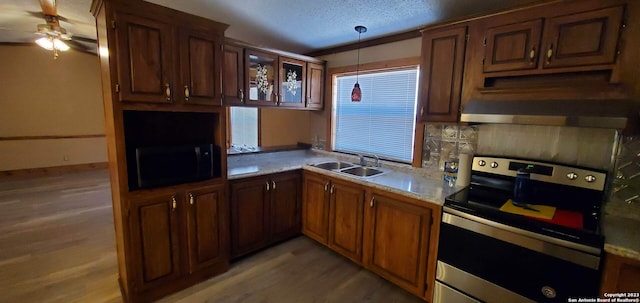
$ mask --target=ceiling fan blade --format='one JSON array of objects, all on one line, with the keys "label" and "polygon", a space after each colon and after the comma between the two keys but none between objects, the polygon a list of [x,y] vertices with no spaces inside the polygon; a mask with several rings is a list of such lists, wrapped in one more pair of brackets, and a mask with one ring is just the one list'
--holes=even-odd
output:
[{"label": "ceiling fan blade", "polygon": [[[28,14],[34,17],[45,19],[45,15],[43,12],[39,11],[27,11]],[[78,23],[78,21],[74,20],[70,20],[62,16],[58,15],[58,19],[61,21],[69,23]]]},{"label": "ceiling fan blade", "polygon": [[57,16],[56,0],[40,0],[40,4],[42,9],[42,13],[45,15]]},{"label": "ceiling fan blade", "polygon": [[97,54],[97,45],[93,47],[91,47],[79,42],[72,39],[72,40],[65,41],[70,47],[84,52],[95,54]]},{"label": "ceiling fan blade", "polygon": [[88,43],[92,43],[97,45],[97,40],[89,38],[87,38],[79,36],[72,36],[71,39],[76,41]]}]

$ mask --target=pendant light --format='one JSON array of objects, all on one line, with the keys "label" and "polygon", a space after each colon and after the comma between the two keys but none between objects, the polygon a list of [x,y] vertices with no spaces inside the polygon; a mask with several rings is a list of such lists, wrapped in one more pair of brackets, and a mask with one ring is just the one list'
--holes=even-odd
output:
[{"label": "pendant light", "polygon": [[360,39],[360,35],[368,30],[367,29],[367,28],[363,26],[356,26],[355,29],[359,34],[358,37],[357,66],[356,71],[356,82],[352,91],[351,96],[351,101],[354,102],[360,102],[362,98],[362,95],[360,87],[358,82],[359,64]]}]

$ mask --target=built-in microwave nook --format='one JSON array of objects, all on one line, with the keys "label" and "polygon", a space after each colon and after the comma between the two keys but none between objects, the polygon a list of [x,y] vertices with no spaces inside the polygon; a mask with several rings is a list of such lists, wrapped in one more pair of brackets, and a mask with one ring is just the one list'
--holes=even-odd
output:
[{"label": "built-in microwave nook", "polygon": [[221,157],[220,148],[216,143],[216,130],[220,118],[218,113],[171,112],[126,110],[123,115],[128,182],[129,190],[158,187],[221,177]]}]

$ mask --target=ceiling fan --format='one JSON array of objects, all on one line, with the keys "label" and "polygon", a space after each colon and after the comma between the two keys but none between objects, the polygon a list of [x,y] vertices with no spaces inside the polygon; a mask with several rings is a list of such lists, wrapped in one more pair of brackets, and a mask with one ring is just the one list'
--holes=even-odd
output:
[{"label": "ceiling fan", "polygon": [[37,25],[37,35],[43,36],[35,41],[38,45],[48,50],[52,50],[54,55],[54,59],[57,59],[60,51],[67,51],[72,47],[83,51],[95,53],[97,51],[86,46],[78,42],[82,42],[95,44],[97,40],[75,36],[67,32],[67,30],[60,25],[60,21],[70,22],[69,20],[58,15],[57,11],[56,0],[39,0],[43,12],[28,12],[32,15],[40,17],[43,17],[46,23]]}]

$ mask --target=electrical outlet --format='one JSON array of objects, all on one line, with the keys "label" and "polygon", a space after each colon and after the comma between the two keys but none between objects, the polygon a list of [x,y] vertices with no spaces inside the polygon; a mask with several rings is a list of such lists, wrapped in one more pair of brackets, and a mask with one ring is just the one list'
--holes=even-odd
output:
[{"label": "electrical outlet", "polygon": [[69,156],[68,155],[64,155],[63,158],[64,161],[69,161]]}]

